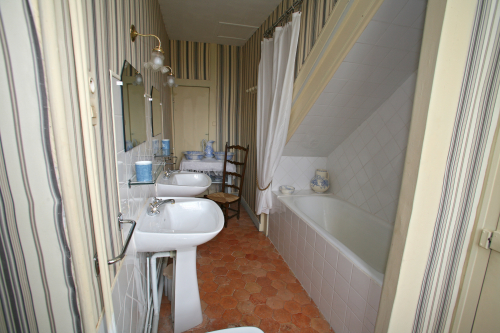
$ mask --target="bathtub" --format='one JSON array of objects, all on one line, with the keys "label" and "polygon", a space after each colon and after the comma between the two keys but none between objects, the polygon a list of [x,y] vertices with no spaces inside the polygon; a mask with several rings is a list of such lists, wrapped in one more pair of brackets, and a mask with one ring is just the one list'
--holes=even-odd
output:
[{"label": "bathtub", "polygon": [[298,215],[311,227],[350,259],[356,265],[381,285],[383,281],[392,235],[392,226],[386,222],[332,195],[315,195],[295,196],[280,196],[279,199],[290,209]]},{"label": "bathtub", "polygon": [[381,290],[392,234],[392,225],[332,195],[303,194],[291,195],[282,195],[277,192],[273,193],[273,208],[270,213],[269,224],[269,237],[278,250],[335,331],[345,331],[358,332],[364,326],[366,332],[373,332],[380,298]]}]

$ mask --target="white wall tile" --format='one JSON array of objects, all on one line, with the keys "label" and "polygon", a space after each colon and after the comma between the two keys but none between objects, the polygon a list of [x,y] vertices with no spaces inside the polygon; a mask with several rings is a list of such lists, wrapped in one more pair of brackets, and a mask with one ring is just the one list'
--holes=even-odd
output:
[{"label": "white wall tile", "polygon": [[296,191],[306,189],[310,189],[310,180],[314,177],[316,169],[325,169],[327,164],[327,157],[307,157],[283,156],[281,159],[272,181],[272,188],[274,191],[278,191],[281,185],[289,185],[294,186]]},{"label": "white wall tile", "polygon": [[[321,276],[323,273],[324,263],[325,261],[323,257],[316,251],[314,251],[313,267],[318,271]],[[319,236],[318,238],[320,238]]]},{"label": "white wall tile", "polygon": [[334,290],[346,304],[348,301],[349,287],[349,283],[339,274],[337,274],[336,277],[335,281]]},{"label": "white wall tile", "polygon": [[416,79],[416,75],[412,74],[406,82],[391,95],[385,103],[381,106],[327,157],[327,166],[331,179],[331,191],[345,200],[390,223],[394,223],[402,175],[411,114],[411,108],[413,95],[408,94]]},{"label": "white wall tile", "polygon": [[[326,156],[338,147],[350,134],[394,93],[402,89],[398,87],[413,74],[418,67],[426,4],[426,0],[385,0],[380,8],[346,56],[329,83],[322,92],[284,149],[284,155],[305,156]],[[412,99],[414,94],[409,84],[404,91]]]},{"label": "white wall tile", "polygon": [[350,315],[350,319],[348,323],[349,332],[352,333],[362,333],[362,328],[363,326],[361,320],[357,317],[355,313],[354,312]]},{"label": "white wall tile", "polygon": [[363,328],[362,332],[365,333],[374,333],[375,326],[368,321],[369,320],[364,319],[363,324]]},{"label": "white wall tile", "polygon": [[[136,332],[138,327],[144,321],[147,303],[145,295],[146,291],[146,254],[136,252],[133,240],[129,246],[123,264],[117,274],[112,293],[117,322],[118,332]],[[128,187],[128,181],[135,173],[135,162],[141,160],[153,160],[152,139],[161,139],[160,136],[151,137],[151,130],[150,103],[146,103],[146,111],[147,141],[126,152],[124,151],[123,126],[123,118],[121,114],[121,104],[119,112],[114,111],[115,131],[115,138],[117,150],[117,166],[120,203],[120,209],[125,218],[137,219],[141,209],[148,198],[154,196],[154,185]],[[114,106],[117,107],[116,100],[121,103],[121,93],[118,89],[119,98],[114,98]],[[128,230],[124,228],[123,232],[127,234]]]},{"label": "white wall tile", "polygon": [[362,319],[364,316],[366,305],[366,300],[363,299],[354,289],[351,284],[350,292],[349,290],[349,296],[348,305],[349,307],[358,318]]},{"label": "white wall tile", "polygon": [[368,297],[368,304],[374,308],[372,309],[378,310],[379,302],[380,302],[381,290],[381,286],[372,280],[371,279]]},{"label": "white wall tile", "polygon": [[376,321],[377,313],[377,311],[375,310],[368,304],[365,309],[365,317],[371,324],[375,325]]},{"label": "white wall tile", "polygon": [[338,258],[338,260],[336,270],[347,282],[350,282],[352,271],[353,264],[352,263],[342,252],[340,252]]},{"label": "white wall tile", "polygon": [[370,278],[356,266],[354,264],[352,271],[351,282],[350,282],[353,287],[362,298],[366,300],[368,299],[368,295],[370,284]]}]

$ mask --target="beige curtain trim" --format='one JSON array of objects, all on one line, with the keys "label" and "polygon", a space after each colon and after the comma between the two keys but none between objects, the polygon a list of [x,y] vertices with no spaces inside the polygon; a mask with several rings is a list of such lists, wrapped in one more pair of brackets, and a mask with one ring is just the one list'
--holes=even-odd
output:
[{"label": "beige curtain trim", "polygon": [[257,187],[260,191],[264,191],[268,189],[272,182],[272,181],[264,188],[262,189],[259,185],[258,175],[257,177],[256,175],[256,183]]}]

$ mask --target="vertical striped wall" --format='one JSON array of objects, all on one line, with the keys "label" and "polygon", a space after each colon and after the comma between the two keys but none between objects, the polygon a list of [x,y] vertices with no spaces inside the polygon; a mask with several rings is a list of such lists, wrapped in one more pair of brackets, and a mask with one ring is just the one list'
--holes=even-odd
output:
[{"label": "vertical striped wall", "polygon": [[[0,6],[0,99],[3,103],[0,112],[0,332],[83,332],[77,297],[71,249],[66,238],[64,207],[61,196],[51,140],[49,113],[40,42],[28,1],[1,1]],[[71,104],[68,108],[68,124],[71,120]],[[99,300],[96,300],[96,312],[100,309]],[[81,175],[80,170],[75,170],[75,175]],[[77,138],[78,127],[74,134]],[[87,235],[82,235],[82,239],[86,239]]]},{"label": "vertical striped wall", "polygon": [[[498,97],[500,93],[500,10],[497,0],[478,0],[477,4],[467,57],[449,150],[440,198],[439,208],[435,222],[432,239],[413,324],[412,333],[429,332],[448,332],[453,330],[451,326],[459,291],[462,287],[463,271],[470,243],[475,237],[470,237],[476,224],[478,207],[483,194],[484,181],[492,147],[495,143],[495,133],[499,118]],[[472,331],[480,331],[479,324]],[[483,289],[483,292],[494,292],[491,290]],[[476,324],[480,319],[476,316]]]},{"label": "vertical striped wall", "polygon": [[214,69],[215,73],[210,73],[211,61],[209,54],[210,44],[206,43],[179,41],[170,41],[171,48],[170,51],[174,73],[177,78],[183,79],[216,81],[216,90],[217,135],[216,146],[218,150],[223,150],[226,141],[232,144],[239,144],[239,138],[240,100],[241,91],[240,87],[241,79],[241,68],[240,64],[241,54],[241,47],[226,45],[217,45],[216,64]]},{"label": "vertical striped wall", "polygon": [[240,102],[240,73],[241,71],[239,61],[241,52],[241,48],[237,46],[223,45],[217,45],[217,103],[218,125],[218,143],[216,143],[219,151],[223,151],[226,141],[231,145],[239,144],[239,132]]},{"label": "vertical striped wall", "polygon": [[[294,0],[283,0],[280,4],[252,36],[242,48],[241,63],[242,61],[241,86],[241,104],[240,129],[240,143],[243,145],[249,144],[250,148],[247,173],[243,195],[245,200],[253,210],[255,210],[256,172],[256,101],[257,95],[254,93],[246,93],[246,90],[257,85],[257,81],[258,67],[260,59],[260,44],[263,39],[264,32],[293,4]],[[304,0],[302,7],[301,25],[299,35],[298,47],[296,61],[295,76],[296,78],[299,72],[311,51],[330,15],[337,1],[335,0]]]},{"label": "vertical striped wall", "polygon": [[176,78],[184,79],[203,80],[210,80],[210,68],[209,47],[208,43],[191,42],[187,41],[170,40],[170,54],[173,72]]}]

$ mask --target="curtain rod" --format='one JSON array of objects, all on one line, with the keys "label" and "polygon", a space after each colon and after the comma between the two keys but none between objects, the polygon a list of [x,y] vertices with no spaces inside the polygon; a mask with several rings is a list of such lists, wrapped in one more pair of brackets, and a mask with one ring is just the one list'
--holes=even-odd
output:
[{"label": "curtain rod", "polygon": [[273,32],[273,31],[281,22],[282,21],[294,11],[296,7],[302,4],[303,0],[298,0],[294,2],[290,8],[288,8],[286,12],[280,16],[276,22],[269,28],[264,32],[264,38],[267,38],[271,36]]}]

